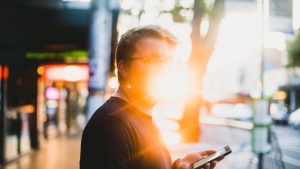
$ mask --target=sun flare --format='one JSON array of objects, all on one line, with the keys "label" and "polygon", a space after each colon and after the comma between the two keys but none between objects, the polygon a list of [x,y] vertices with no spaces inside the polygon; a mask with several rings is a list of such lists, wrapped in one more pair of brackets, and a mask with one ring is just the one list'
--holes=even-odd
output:
[{"label": "sun flare", "polygon": [[156,79],[153,81],[152,90],[155,94],[155,95],[163,100],[175,101],[179,99],[182,100],[186,97],[187,92],[188,88],[188,74],[187,69],[183,65],[181,68],[163,71],[160,75],[158,75]]}]

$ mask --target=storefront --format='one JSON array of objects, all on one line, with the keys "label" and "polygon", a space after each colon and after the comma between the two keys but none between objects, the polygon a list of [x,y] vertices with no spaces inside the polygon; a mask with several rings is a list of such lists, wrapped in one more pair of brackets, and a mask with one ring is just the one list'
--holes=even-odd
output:
[{"label": "storefront", "polygon": [[32,148],[38,147],[36,120],[37,114],[35,109],[37,101],[36,97],[37,93],[36,91],[37,85],[36,83],[38,75],[36,72],[36,65],[31,65],[29,66],[25,64],[13,64],[9,65],[1,65],[0,68],[1,92],[1,106],[0,117],[1,121],[0,126],[1,131],[0,136],[1,137],[0,141],[1,147],[0,152],[0,156],[1,164],[4,164],[8,162],[16,159],[25,154],[29,153]]},{"label": "storefront", "polygon": [[62,64],[40,65],[35,64],[31,65],[24,65],[19,64],[15,65],[0,65],[0,89],[1,87],[0,124],[0,154],[1,164],[5,164],[18,158],[23,155],[28,153],[33,149],[37,148],[47,140],[60,135],[71,135],[81,130],[85,124],[85,107],[88,94],[87,83],[89,73],[88,64]]},{"label": "storefront", "polygon": [[55,65],[43,65],[38,68],[38,73],[42,76],[38,81],[39,90],[38,91],[38,114],[40,114],[40,118],[39,120],[43,126],[39,126],[44,129],[42,129],[44,138],[47,139],[60,135],[73,134],[79,130],[85,122],[85,112],[86,102],[88,94],[87,83],[89,72],[88,65],[84,64],[71,65],[69,64],[57,64]]},{"label": "storefront", "polygon": [[[59,123],[58,119],[65,119],[62,113],[58,113],[63,110],[63,104],[59,101],[69,97],[60,94],[58,99],[50,97],[46,99],[45,92],[46,88],[51,87],[58,88],[59,92],[62,92],[63,88],[70,89],[72,85],[77,86],[81,86],[82,81],[52,81],[43,79],[43,75],[38,73],[39,67],[51,63],[70,64],[87,63],[88,58],[87,47],[89,31],[89,24],[90,10],[72,9],[61,8],[61,3],[52,2],[47,5],[42,3],[35,4],[30,2],[26,3],[20,1],[11,3],[8,1],[1,3],[0,8],[1,15],[8,17],[1,17],[0,37],[0,130],[0,167],[29,153],[34,149],[39,148],[44,141],[56,135],[60,134],[58,129],[64,123]],[[51,89],[47,89],[47,93],[52,93]],[[69,122],[72,120],[60,120]]]}]

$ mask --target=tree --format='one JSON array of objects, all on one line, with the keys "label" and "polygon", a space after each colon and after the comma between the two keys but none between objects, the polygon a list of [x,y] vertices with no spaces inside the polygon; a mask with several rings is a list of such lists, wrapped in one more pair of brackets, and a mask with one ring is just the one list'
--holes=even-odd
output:
[{"label": "tree", "polygon": [[[199,111],[202,105],[205,104],[204,100],[201,94],[203,77],[208,63],[214,49],[215,44],[217,37],[224,12],[224,0],[195,0],[192,6],[188,7],[184,7],[180,4],[186,0],[174,0],[174,8],[170,10],[163,10],[159,11],[160,14],[167,13],[172,14],[173,21],[178,23],[187,22],[191,24],[192,30],[190,37],[192,42],[192,48],[188,63],[191,72],[194,79],[193,89],[190,93],[185,105],[185,108],[183,113],[183,117],[180,121],[181,129],[180,129],[182,137],[184,142],[194,142],[198,141],[199,135],[199,124],[198,119],[199,115]],[[142,15],[145,11],[144,5],[145,0],[143,0],[138,6],[138,14],[134,14],[140,20]],[[205,35],[200,34],[204,28],[200,25],[207,20],[209,24],[208,30]],[[189,20],[187,16],[181,11],[192,11],[193,15],[192,20]],[[134,8],[123,10],[123,14],[132,15],[132,11],[137,11],[135,5],[135,10],[131,10]],[[162,3],[166,1],[161,1]]]},{"label": "tree", "polygon": [[298,29],[297,34],[294,40],[290,41],[287,42],[287,47],[288,59],[288,63],[286,66],[287,68],[291,68],[292,70],[292,75],[290,81],[292,86],[293,85],[298,85],[300,80],[299,74],[296,73],[296,68],[299,68],[300,66],[300,29]]},{"label": "tree", "polygon": [[[192,31],[190,36],[192,41],[192,48],[190,56],[188,62],[189,67],[191,71],[194,83],[192,92],[190,92],[186,101],[185,108],[183,113],[183,117],[180,121],[180,130],[183,142],[195,142],[199,141],[200,128],[198,118],[199,120],[200,109],[203,105],[207,105],[203,98],[201,93],[202,89],[203,78],[208,63],[214,49],[215,44],[224,12],[224,0],[207,1],[203,0],[194,0],[193,11],[194,15],[191,23],[192,27]],[[202,28],[201,23],[206,20],[210,21],[209,22],[209,27],[207,32],[204,36],[200,34]]]},{"label": "tree", "polygon": [[295,39],[295,40],[292,41],[288,43],[287,44],[288,50],[287,48],[288,54],[288,65],[286,66],[291,67],[300,67],[300,28],[297,33],[297,35]]}]

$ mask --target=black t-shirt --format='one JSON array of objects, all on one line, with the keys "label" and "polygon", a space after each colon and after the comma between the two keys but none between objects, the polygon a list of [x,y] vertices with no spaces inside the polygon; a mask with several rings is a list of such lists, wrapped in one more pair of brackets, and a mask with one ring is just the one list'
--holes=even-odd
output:
[{"label": "black t-shirt", "polygon": [[127,102],[117,97],[112,97],[99,108],[95,112],[87,124],[83,132],[81,143],[80,166],[81,169],[95,169],[93,168],[102,169],[171,169],[172,164],[170,154],[165,145],[157,127],[155,125],[151,117],[141,112]]}]

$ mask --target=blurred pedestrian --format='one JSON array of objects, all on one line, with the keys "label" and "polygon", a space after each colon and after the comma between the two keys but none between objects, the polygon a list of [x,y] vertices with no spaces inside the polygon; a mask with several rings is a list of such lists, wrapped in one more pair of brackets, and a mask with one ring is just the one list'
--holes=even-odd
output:
[{"label": "blurred pedestrian", "polygon": [[[172,54],[178,42],[177,38],[167,30],[157,25],[148,25],[133,28],[123,34],[117,46],[115,60],[115,64],[117,68],[119,87],[114,95],[110,98],[100,107],[96,110],[83,131],[81,146],[80,167],[82,169],[102,168],[109,169],[169,169],[173,168],[188,169],[190,164],[214,152],[214,150],[209,150],[196,152],[192,152],[183,157],[172,162],[170,154],[151,116],[152,108],[158,103],[159,99],[151,90],[153,81],[161,72],[165,64],[171,63],[172,59]],[[211,169],[216,166],[217,161],[206,164],[205,169]]]}]

